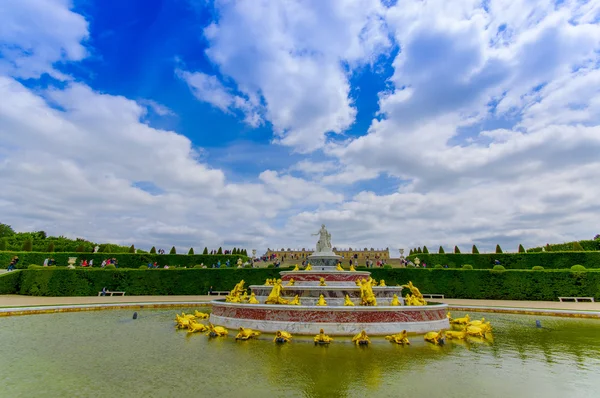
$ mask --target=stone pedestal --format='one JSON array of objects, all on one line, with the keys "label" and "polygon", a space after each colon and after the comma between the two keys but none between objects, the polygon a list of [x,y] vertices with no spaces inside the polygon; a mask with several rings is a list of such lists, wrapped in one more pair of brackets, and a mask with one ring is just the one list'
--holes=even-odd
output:
[{"label": "stone pedestal", "polygon": [[333,252],[315,252],[307,257],[307,261],[311,264],[313,270],[332,271],[336,269],[338,262],[340,262],[342,257],[337,255]]}]

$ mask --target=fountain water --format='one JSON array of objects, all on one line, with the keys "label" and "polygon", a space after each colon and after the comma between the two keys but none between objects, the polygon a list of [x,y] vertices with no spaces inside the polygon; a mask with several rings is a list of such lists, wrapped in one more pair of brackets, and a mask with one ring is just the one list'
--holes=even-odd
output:
[{"label": "fountain water", "polygon": [[[281,279],[272,285],[253,285],[249,287],[259,304],[218,300],[212,302],[211,322],[232,329],[243,327],[271,333],[282,330],[295,334],[315,335],[323,328],[328,335],[352,335],[364,331],[370,335],[388,335],[405,330],[409,332],[420,333],[449,328],[449,322],[447,316],[447,304],[427,304],[421,299],[416,301],[413,293],[409,304],[424,304],[426,305],[394,305],[405,303],[401,296],[403,286],[379,286],[370,279],[370,272],[364,271],[344,270],[338,265],[341,258],[331,250],[331,235],[322,224],[315,252],[308,259],[310,265],[304,270],[285,271],[280,273]],[[411,284],[411,292],[420,295],[417,289]],[[266,304],[268,298],[275,304]],[[238,294],[239,286],[235,287]]]}]

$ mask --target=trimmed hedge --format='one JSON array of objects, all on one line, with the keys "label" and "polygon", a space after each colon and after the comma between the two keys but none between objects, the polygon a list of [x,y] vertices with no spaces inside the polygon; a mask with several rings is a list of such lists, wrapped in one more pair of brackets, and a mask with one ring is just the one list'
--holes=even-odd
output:
[{"label": "trimmed hedge", "polygon": [[[600,251],[580,251],[574,252],[546,252],[524,253],[496,253],[474,254],[465,253],[459,254],[450,253],[442,254],[436,254],[434,253],[417,255],[422,263],[433,264],[448,264],[450,268],[459,268],[464,264],[471,264],[476,269],[491,269],[494,265],[495,260],[499,260],[501,264],[507,269],[530,269],[535,266],[542,266],[546,269],[560,269],[569,268],[573,265],[580,264],[589,269],[600,268]],[[413,260],[413,255],[408,257]]]},{"label": "trimmed hedge", "polygon": [[134,254],[128,253],[75,253],[71,252],[59,253],[33,252],[0,252],[0,268],[7,268],[11,260],[14,256],[18,256],[20,260],[16,267],[20,269],[25,269],[31,264],[41,265],[46,258],[54,258],[58,266],[68,266],[68,257],[77,257],[76,266],[82,259],[94,260],[94,267],[99,267],[104,259],[115,258],[118,262],[118,268],[134,268],[138,269],[141,265],[146,265],[150,262],[157,262],[159,266],[169,265],[171,267],[177,266],[190,268],[198,264],[204,263],[205,265],[210,266],[220,260],[223,266],[229,258],[230,266],[235,266],[238,258],[242,258],[243,261],[247,261],[248,257],[241,255],[166,255],[143,253],[138,253]]},{"label": "trimmed hedge", "polygon": [[200,295],[207,294],[211,285],[217,291],[230,290],[243,278],[246,282],[246,286],[253,284],[258,285],[263,285],[266,279],[279,277],[279,272],[293,269],[291,268],[267,269],[239,269],[235,268],[225,269],[120,269],[113,270],[97,269],[77,269],[73,270],[62,268],[55,269],[42,269],[24,270],[14,273],[22,275],[16,283],[12,282],[8,287],[13,286],[15,290],[4,293],[14,293],[37,296],[95,296],[106,286],[108,290],[119,291],[125,291],[127,295]]},{"label": "trimmed hedge", "polygon": [[[574,245],[575,242],[578,242],[585,251],[600,251],[600,240],[581,240],[581,241],[568,242],[560,244],[549,244],[548,247],[544,246],[545,249],[549,248],[551,252],[558,251],[573,251]],[[536,247],[534,248],[527,249],[527,252],[541,252],[543,247]]]},{"label": "trimmed hedge", "polygon": [[[25,270],[0,276],[0,292],[5,294],[14,293],[41,296],[94,296],[106,286],[109,290],[124,291],[129,295],[191,295],[206,294],[210,286],[215,290],[230,290],[243,278],[247,285],[262,285],[267,278],[279,277],[279,272],[292,269],[190,269],[122,270],[80,269],[72,270],[57,268],[58,269]],[[600,271],[573,272],[569,270],[507,270],[503,272],[496,272],[489,270],[433,269],[415,269],[403,268],[387,269],[377,268],[371,270],[373,278],[378,280],[385,279],[387,286],[404,284],[410,280],[424,293],[444,294],[448,298],[515,300],[536,300],[555,301],[559,296],[570,297],[594,297],[600,300]]]}]

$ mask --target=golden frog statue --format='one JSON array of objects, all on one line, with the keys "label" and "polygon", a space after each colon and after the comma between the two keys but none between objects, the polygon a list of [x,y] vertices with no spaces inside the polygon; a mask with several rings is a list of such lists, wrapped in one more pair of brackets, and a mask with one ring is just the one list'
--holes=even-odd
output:
[{"label": "golden frog statue", "polygon": [[200,312],[197,310],[196,309],[194,314],[197,319],[207,319],[209,318],[209,314],[207,313]]},{"label": "golden frog statue", "polygon": [[401,332],[396,334],[390,335],[385,337],[385,339],[391,342],[404,345],[405,344],[409,345],[410,343],[407,337],[407,334],[408,336],[406,329]]},{"label": "golden frog statue", "polygon": [[353,337],[352,342],[353,342],[357,345],[366,345],[370,344],[370,340],[365,331],[366,330],[362,330],[362,331]]},{"label": "golden frog statue", "polygon": [[320,344],[329,344],[332,340],[333,342],[333,338],[329,337],[329,336],[324,334],[324,330],[322,329],[320,329],[320,333],[314,337],[314,342]]},{"label": "golden frog statue", "polygon": [[353,306],[355,305],[351,300],[349,296],[349,295],[346,294],[344,304],[344,306]]},{"label": "golden frog statue", "polygon": [[464,316],[466,317],[452,319],[450,322],[451,324],[458,325],[465,325],[469,323],[470,322],[470,318],[468,314]]},{"label": "golden frog statue", "polygon": [[295,266],[292,271],[299,271],[299,267],[298,264],[295,264]]},{"label": "golden frog statue", "polygon": [[291,342],[292,338],[292,336],[289,332],[285,331],[279,331],[279,329],[276,333],[273,341],[277,343],[282,343]]},{"label": "golden frog statue", "polygon": [[353,271],[351,272],[356,271],[353,265],[351,265],[349,271]]},{"label": "golden frog statue", "polygon": [[176,314],[175,325],[176,328],[181,329],[189,327],[190,319],[185,317],[186,316],[181,316],[178,314]]},{"label": "golden frog statue", "polygon": [[265,304],[288,304],[288,300],[285,299],[281,297],[281,292],[282,288],[281,281],[279,280],[277,281],[276,281],[270,293],[265,302]]},{"label": "golden frog statue", "polygon": [[336,268],[337,271],[344,271],[344,270],[341,265],[342,264],[338,262]]},{"label": "golden frog statue", "polygon": [[424,335],[424,340],[432,343],[437,345],[444,342],[444,332],[445,331],[441,330],[438,332],[429,332]]},{"label": "golden frog statue", "polygon": [[272,284],[271,282],[271,279],[269,278],[267,278],[265,284],[263,285],[268,286]]},{"label": "golden frog statue", "polygon": [[210,337],[214,337],[227,336],[229,331],[225,328],[220,326],[215,326],[211,323],[209,323],[208,326],[208,334]]},{"label": "golden frog statue", "polygon": [[386,287],[385,281],[382,279],[379,284],[379,286],[384,287]]},{"label": "golden frog statue", "polygon": [[480,319],[482,320],[474,320],[467,323],[467,327],[469,326],[473,326],[480,327],[484,332],[485,333],[490,332],[492,331],[491,324],[488,320],[486,323],[485,318]]},{"label": "golden frog statue", "polygon": [[295,295],[295,296],[289,303],[289,305],[301,305],[300,298],[299,300],[299,295]]},{"label": "golden frog statue", "polygon": [[208,328],[206,325],[199,323],[195,321],[190,321],[188,325],[188,333],[203,332],[205,332]]},{"label": "golden frog statue", "polygon": [[449,339],[457,339],[461,340],[466,338],[468,334],[466,330],[458,331],[454,331],[450,330],[445,332],[445,336]]},{"label": "golden frog statue", "polygon": [[360,282],[361,302],[361,306],[376,306],[377,302],[374,294],[372,288],[371,284],[373,280],[366,281],[362,278]]},{"label": "golden frog statue", "polygon": [[257,300],[254,292],[252,292],[248,301],[249,304],[259,304],[261,303]]},{"label": "golden frog statue", "polygon": [[398,306],[402,305],[397,295],[398,294],[394,294],[392,299],[390,303],[391,306]]},{"label": "golden frog statue", "polygon": [[295,281],[292,277],[288,282],[287,286],[294,286],[295,282]]},{"label": "golden frog statue", "polygon": [[318,301],[316,305],[319,306],[327,306],[327,303],[323,295],[324,294],[321,294]]},{"label": "golden frog statue", "polygon": [[304,270],[307,271],[311,271],[312,269],[312,265],[309,263],[308,263]]},{"label": "golden frog statue", "polygon": [[238,333],[235,338],[237,340],[248,340],[248,339],[257,337],[261,334],[259,331],[255,331],[251,329],[240,327]]},{"label": "golden frog statue", "polygon": [[327,286],[325,281],[324,277],[322,277],[320,278],[320,282],[319,286]]}]

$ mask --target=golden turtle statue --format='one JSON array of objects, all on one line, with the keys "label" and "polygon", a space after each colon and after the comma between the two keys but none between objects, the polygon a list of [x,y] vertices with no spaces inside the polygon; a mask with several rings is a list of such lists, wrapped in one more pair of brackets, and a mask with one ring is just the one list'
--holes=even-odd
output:
[{"label": "golden turtle statue", "polygon": [[432,343],[436,345],[445,343],[444,342],[444,332],[445,331],[441,330],[438,332],[429,332],[424,335],[424,340]]},{"label": "golden turtle statue", "polygon": [[322,329],[320,329],[320,333],[314,337],[314,342],[317,344],[329,344],[332,340],[333,342],[333,338],[329,337],[329,336],[324,334],[324,330]]},{"label": "golden turtle statue", "polygon": [[371,343],[369,338],[366,333],[364,329],[362,331],[353,337],[352,342],[353,342],[357,345],[367,345]]},{"label": "golden turtle statue", "polygon": [[285,331],[279,331],[279,329],[276,333],[273,341],[277,343],[282,343],[291,342],[292,338],[292,336],[289,332]]},{"label": "golden turtle statue", "polygon": [[225,328],[220,326],[215,326],[211,323],[209,323],[208,326],[208,334],[210,337],[214,337],[227,336],[229,331]]},{"label": "golden turtle statue", "polygon": [[467,330],[458,331],[454,331],[450,330],[445,332],[445,336],[449,339],[457,339],[461,340],[466,338],[468,334],[466,331]]}]

